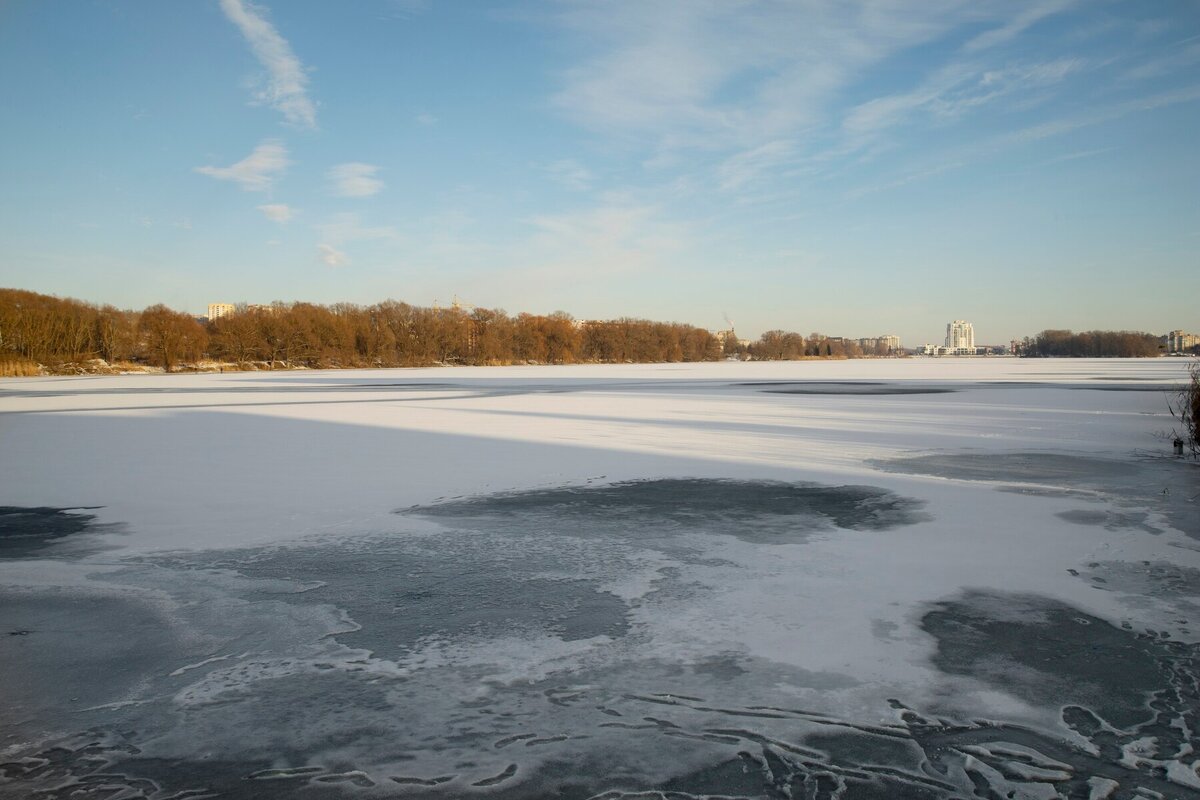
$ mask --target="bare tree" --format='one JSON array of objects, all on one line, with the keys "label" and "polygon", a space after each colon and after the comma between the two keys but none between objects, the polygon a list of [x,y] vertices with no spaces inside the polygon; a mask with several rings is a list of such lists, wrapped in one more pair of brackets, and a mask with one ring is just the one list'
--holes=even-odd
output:
[{"label": "bare tree", "polygon": [[139,318],[138,329],[149,359],[170,372],[181,359],[194,359],[202,356],[206,343],[206,334],[202,326],[186,313],[176,312],[161,304],[157,304],[144,310]]}]

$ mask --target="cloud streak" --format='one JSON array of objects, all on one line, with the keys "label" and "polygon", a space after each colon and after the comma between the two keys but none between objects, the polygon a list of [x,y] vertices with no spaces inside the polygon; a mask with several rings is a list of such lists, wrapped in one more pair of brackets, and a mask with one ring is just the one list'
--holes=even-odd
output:
[{"label": "cloud streak", "polygon": [[[927,163],[894,180],[848,191],[845,196],[852,200],[868,195],[897,188],[941,174],[950,170],[962,168],[974,162],[993,157],[1005,151],[1056,137],[1132,115],[1172,106],[1200,101],[1200,84],[1098,108],[1075,116],[1064,116],[971,142],[967,145],[936,153],[933,164]],[[1075,153],[1042,163],[1046,164],[1094,156],[1114,148],[1101,148]]]},{"label": "cloud streak", "polygon": [[564,5],[555,21],[578,39],[583,61],[562,74],[562,88],[552,100],[559,110],[584,127],[648,142],[661,148],[746,149],[789,136],[822,119],[827,102],[866,70],[902,50],[926,43],[965,21],[977,21],[986,14],[965,0],[932,0],[907,8],[888,1],[779,3],[698,0],[684,4],[583,1]]},{"label": "cloud streak", "polygon": [[238,184],[244,191],[264,191],[271,188],[275,179],[285,170],[289,163],[286,147],[278,140],[266,140],[258,145],[249,156],[227,167],[207,166],[195,167],[194,171],[217,179],[231,181]]},{"label": "cloud streak", "polygon": [[329,170],[327,177],[333,183],[335,195],[346,197],[363,197],[375,195],[384,188],[384,183],[374,175],[380,170],[378,166],[357,162],[351,162],[338,165]]},{"label": "cloud streak", "polygon": [[1066,11],[1076,4],[1076,0],[1043,0],[1043,1],[1018,13],[1002,25],[979,35],[968,42],[963,48],[969,53],[987,49],[1008,41],[1018,36],[1034,25],[1046,18]]},{"label": "cloud streak", "polygon": [[326,243],[322,243],[317,245],[318,254],[322,262],[330,267],[337,268],[349,265],[350,261],[349,256]]},{"label": "cloud streak", "polygon": [[351,213],[341,213],[333,216],[331,220],[315,227],[324,241],[339,245],[348,242],[396,239],[400,237],[398,231],[393,226],[369,226],[363,225],[358,215]]},{"label": "cloud streak", "polygon": [[1046,87],[1061,82],[1085,67],[1085,62],[1076,58],[1060,58],[1052,61],[990,69],[978,64],[952,63],[942,68],[912,91],[872,99],[853,108],[843,122],[843,129],[852,139],[861,141],[879,132],[902,123],[919,114],[945,120],[957,117],[1009,95]]},{"label": "cloud streak", "polygon": [[546,165],[545,170],[554,181],[568,188],[579,191],[583,191],[590,188],[595,178],[591,171],[578,162],[572,159],[562,159]]},{"label": "cloud streak", "polygon": [[257,206],[258,210],[263,213],[266,218],[277,223],[286,224],[293,217],[295,212],[292,208],[285,204],[266,204]]},{"label": "cloud streak", "polygon": [[793,142],[786,140],[779,140],[769,142],[734,155],[721,164],[717,171],[721,188],[725,190],[737,189],[758,179],[766,173],[776,170],[794,158],[795,146]]},{"label": "cloud streak", "polygon": [[307,95],[308,77],[304,67],[288,43],[265,17],[259,8],[239,0],[220,0],[220,7],[228,19],[236,25],[250,46],[254,55],[267,72],[267,84],[256,96],[256,100],[270,106],[280,112],[288,123],[307,128],[316,128],[316,106]]},{"label": "cloud streak", "polygon": [[557,282],[661,266],[668,257],[681,249],[687,237],[683,226],[662,219],[656,206],[631,203],[627,198],[609,197],[594,207],[550,215],[539,215],[528,220],[536,232],[523,246],[523,253],[536,264],[527,274],[541,274]]}]

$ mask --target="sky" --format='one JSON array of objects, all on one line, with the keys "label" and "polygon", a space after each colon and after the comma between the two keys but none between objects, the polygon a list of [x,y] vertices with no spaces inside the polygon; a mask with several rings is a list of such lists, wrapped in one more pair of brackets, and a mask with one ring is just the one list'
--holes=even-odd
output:
[{"label": "sky", "polygon": [[748,338],[774,328],[857,337],[898,334],[907,346],[941,341],[952,318],[973,321],[977,343],[1002,343],[1049,328],[1200,331],[1200,3],[1195,0],[643,0],[260,2],[241,0],[0,0],[0,285],[137,309],[158,302],[201,315],[211,302],[461,302],[515,313],[565,311],[582,320],[633,316],[735,330]]}]

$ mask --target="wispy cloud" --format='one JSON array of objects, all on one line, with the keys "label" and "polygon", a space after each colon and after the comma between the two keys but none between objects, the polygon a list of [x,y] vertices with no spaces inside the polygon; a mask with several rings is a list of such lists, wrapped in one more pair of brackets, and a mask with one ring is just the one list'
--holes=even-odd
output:
[{"label": "wispy cloud", "polygon": [[258,210],[263,213],[266,218],[277,223],[286,224],[294,215],[296,211],[286,204],[265,204],[257,206]]},{"label": "wispy cloud", "polygon": [[955,62],[942,67],[913,90],[872,99],[853,108],[843,121],[843,130],[859,145],[872,135],[906,122],[918,115],[943,119],[951,119],[1015,93],[1022,94],[1059,83],[1086,66],[1086,62],[1077,58],[1060,58],[1052,61],[992,68],[980,64]]},{"label": "wispy cloud", "polygon": [[438,121],[438,117],[431,113],[426,112],[422,112],[415,117],[415,121],[420,125],[429,126],[436,124]]},{"label": "wispy cloud", "polygon": [[390,0],[389,5],[392,11],[390,17],[398,19],[409,19],[425,13],[429,10],[430,0]]},{"label": "wispy cloud", "polygon": [[589,189],[595,177],[589,169],[573,159],[562,159],[550,163],[545,166],[545,170],[553,180],[569,188],[580,191]]},{"label": "wispy cloud", "polygon": [[964,47],[965,51],[972,52],[987,49],[1008,41],[1016,37],[1034,25],[1046,18],[1066,11],[1077,4],[1077,0],[1044,0],[1019,12],[1003,24],[979,35],[968,42]]},{"label": "wispy cloud", "polygon": [[372,226],[364,225],[358,215],[353,213],[341,213],[335,215],[328,221],[316,226],[316,231],[324,241],[339,245],[350,242],[395,239],[399,238],[399,233],[394,226]]},{"label": "wispy cloud", "polygon": [[788,140],[776,140],[738,153],[729,158],[720,165],[717,172],[721,188],[727,190],[740,188],[770,171],[775,170],[795,157],[795,143]]},{"label": "wispy cloud", "polygon": [[1193,37],[1168,48],[1159,55],[1143,62],[1125,72],[1120,78],[1124,81],[1142,81],[1176,73],[1189,69],[1200,60],[1200,42]]},{"label": "wispy cloud", "polygon": [[349,257],[344,253],[336,249],[332,246],[326,243],[322,243],[317,245],[318,254],[323,263],[334,268],[346,266],[350,263]]},{"label": "wispy cloud", "polygon": [[328,179],[333,182],[335,195],[346,197],[364,197],[376,194],[384,188],[384,183],[374,175],[380,170],[378,166],[357,162],[351,162],[338,165],[329,170],[327,174]]},{"label": "wispy cloud", "polygon": [[962,161],[947,161],[932,167],[910,172],[892,180],[881,183],[859,187],[846,192],[845,197],[850,200],[855,200],[870,195],[899,188],[912,183],[928,179],[944,173],[959,169],[967,165]]},{"label": "wispy cloud", "polygon": [[[1072,116],[1063,116],[970,142],[962,146],[939,152],[926,159],[926,164],[913,167],[896,179],[852,190],[846,193],[847,199],[855,199],[867,195],[896,188],[983,160],[994,157],[1002,152],[1136,114],[1148,112],[1161,108],[1200,101],[1200,84],[1093,109],[1087,112]],[[1095,156],[1114,148],[1103,148],[1069,154],[1043,163],[1051,163]]]},{"label": "wispy cloud", "polygon": [[257,93],[256,99],[280,111],[289,123],[309,128],[316,127],[316,107],[307,94],[308,77],[304,67],[288,43],[265,17],[261,9],[240,0],[219,0],[222,11],[238,28],[250,46],[255,56],[267,72],[267,86]]},{"label": "wispy cloud", "polygon": [[1039,163],[1038,166],[1048,166],[1053,164],[1089,158],[1106,153],[1115,151],[1116,147],[1106,147],[1073,152],[1061,155],[1053,158],[1047,159]]},{"label": "wispy cloud", "polygon": [[1133,114],[1200,100],[1200,84],[1159,93],[1095,109],[1080,115],[1055,119],[1016,130],[989,141],[989,146],[1018,144],[1041,140],[1124,117]]},{"label": "wispy cloud", "polygon": [[931,41],[957,24],[985,16],[971,3],[960,0],[930,0],[917,6],[877,0],[863,2],[729,3],[722,0],[698,0],[683,4],[583,0],[561,6],[556,21],[578,38],[582,61],[564,73],[554,104],[568,117],[589,128],[644,140],[661,148],[748,148],[789,136],[822,119],[831,98],[866,69],[907,48]]},{"label": "wispy cloud", "polygon": [[[1048,99],[1050,87],[1096,65],[1084,58],[1063,57],[1030,63],[1013,62],[1010,44],[1046,18],[1070,10],[1079,0],[929,0],[917,4],[885,0],[809,0],[805,2],[694,0],[684,4],[648,3],[637,0],[578,0],[553,5],[552,20],[571,40],[577,60],[559,73],[560,87],[550,101],[570,121],[606,137],[611,146],[645,150],[643,165],[669,176],[683,169],[714,169],[716,183],[727,191],[792,175],[808,160],[838,161],[891,148],[880,132],[923,115],[941,124],[1012,94],[1007,110],[1027,109]],[[900,53],[947,53],[951,59],[934,71],[915,87],[859,105],[847,114],[840,105],[873,85],[895,86],[906,77],[903,67],[880,74]],[[961,49],[948,52],[942,45],[981,30]],[[928,55],[911,64],[930,65]],[[695,157],[699,154],[716,154],[712,160]]]},{"label": "wispy cloud", "polygon": [[259,144],[249,156],[227,167],[203,166],[194,168],[196,172],[221,180],[228,180],[239,184],[245,191],[265,191],[271,187],[275,178],[285,170],[289,163],[285,146],[277,140],[268,140]]},{"label": "wispy cloud", "polygon": [[631,203],[625,197],[607,197],[599,206],[557,214],[535,216],[528,221],[536,230],[531,239],[522,245],[525,259],[536,262],[531,271],[557,282],[657,266],[670,254],[680,250],[687,239],[684,226],[664,220],[658,207]]}]

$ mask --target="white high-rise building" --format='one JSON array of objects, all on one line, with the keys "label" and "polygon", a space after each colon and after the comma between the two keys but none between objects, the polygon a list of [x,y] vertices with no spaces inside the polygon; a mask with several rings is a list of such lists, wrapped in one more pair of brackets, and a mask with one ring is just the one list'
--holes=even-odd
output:
[{"label": "white high-rise building", "polygon": [[1196,346],[1200,341],[1200,336],[1193,334],[1187,333],[1182,330],[1175,330],[1167,334],[1167,352],[1172,353],[1182,353],[1187,351]]},{"label": "white high-rise building", "polygon": [[208,306],[208,319],[211,321],[233,314],[235,310],[235,305],[227,303],[210,303]]},{"label": "white high-rise building", "polygon": [[974,350],[974,337],[972,323],[960,320],[955,320],[948,324],[946,331],[945,347],[955,351],[962,349]]}]

